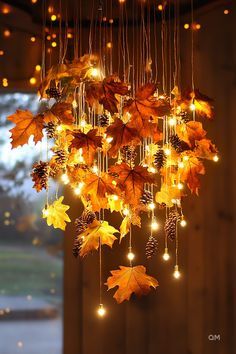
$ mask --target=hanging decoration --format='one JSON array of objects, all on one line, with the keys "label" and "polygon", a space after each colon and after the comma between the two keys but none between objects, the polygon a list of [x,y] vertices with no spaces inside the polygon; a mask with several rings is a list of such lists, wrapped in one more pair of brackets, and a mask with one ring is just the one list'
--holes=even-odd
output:
[{"label": "hanging decoration", "polygon": [[[178,259],[179,242],[178,235],[180,227],[187,226],[182,207],[182,201],[189,193],[198,195],[200,187],[200,177],[205,174],[204,160],[218,161],[217,149],[208,137],[202,123],[213,118],[213,102],[194,87],[193,66],[192,70],[192,89],[183,94],[180,83],[179,44],[179,16],[178,1],[173,10],[167,1],[163,2],[161,31],[162,45],[162,84],[159,85],[157,51],[151,52],[151,40],[156,41],[158,9],[148,1],[147,10],[147,22],[144,21],[144,4],[133,1],[136,7],[141,6],[140,30],[137,24],[137,16],[133,15],[133,36],[139,33],[142,41],[129,52],[130,45],[127,34],[127,18],[124,22],[126,2],[120,2],[119,44],[122,49],[122,57],[118,47],[119,75],[115,74],[113,56],[109,53],[107,61],[107,50],[113,51],[112,38],[112,28],[113,20],[106,20],[110,27],[102,26],[105,16],[101,2],[98,7],[98,22],[94,21],[92,14],[89,41],[89,54],[78,57],[78,17],[74,28],[75,48],[75,58],[71,61],[65,60],[62,53],[65,48],[60,48],[59,63],[52,66],[43,77],[39,90],[40,97],[47,103],[45,110],[36,115],[26,110],[18,110],[8,118],[16,125],[11,129],[13,149],[28,143],[30,136],[36,144],[46,135],[51,147],[51,157],[44,161],[40,160],[34,164],[31,175],[37,192],[46,191],[46,202],[43,212],[43,217],[50,226],[64,230],[67,223],[71,222],[68,213],[69,205],[64,204],[63,196],[55,197],[50,194],[50,179],[60,181],[73,190],[76,196],[74,203],[83,203],[84,211],[75,221],[76,230],[73,253],[75,257],[84,257],[95,251],[99,251],[100,277],[100,303],[98,311],[99,316],[105,315],[102,298],[102,249],[105,244],[113,249],[115,243],[128,241],[127,252],[128,264],[112,271],[106,283],[109,290],[117,287],[114,297],[118,303],[129,300],[132,293],[145,296],[151,289],[158,286],[157,280],[146,273],[146,268],[142,265],[133,265],[135,258],[132,248],[135,238],[132,234],[132,230],[137,227],[143,229],[143,235],[147,234],[146,255],[147,259],[154,257],[161,249],[164,240],[164,260],[169,261],[169,242],[175,245],[175,259],[174,278],[180,278]],[[120,226],[119,230],[108,223],[109,213],[120,213]],[[99,30],[99,50],[92,50],[92,38]],[[167,26],[168,4],[170,8],[169,13],[174,13],[174,21]],[[142,221],[146,217],[150,220],[147,230]],[[103,35],[109,39],[110,47],[103,43]],[[160,225],[159,215],[165,215],[166,221]],[[150,24],[150,13],[154,13],[154,25]],[[42,63],[42,75],[45,71],[45,63]],[[155,76],[151,66],[156,66]],[[166,50],[168,42],[171,48]],[[153,36],[149,35],[153,29]]]}]

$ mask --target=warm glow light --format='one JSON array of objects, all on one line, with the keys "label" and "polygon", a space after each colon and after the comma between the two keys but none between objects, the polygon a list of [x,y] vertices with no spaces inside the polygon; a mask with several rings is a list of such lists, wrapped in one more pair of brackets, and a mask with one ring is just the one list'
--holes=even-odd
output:
[{"label": "warm glow light", "polygon": [[214,155],[213,157],[213,161],[216,162],[220,161],[219,160],[219,156],[218,155]]},{"label": "warm glow light", "polygon": [[185,155],[183,158],[184,161],[188,161],[189,160],[189,156]]},{"label": "warm glow light", "polygon": [[134,261],[135,255],[134,253],[130,251],[127,255],[128,260],[132,261],[133,259]]},{"label": "warm glow light", "polygon": [[75,109],[79,106],[78,105],[75,99],[74,101],[73,99],[72,104],[73,109]]},{"label": "warm glow light", "polygon": [[53,37],[55,39],[57,36],[56,32],[55,34],[54,32],[52,35],[52,39]]},{"label": "warm glow light", "polygon": [[100,70],[97,68],[92,68],[90,72],[90,75],[95,78],[98,78],[100,75]]},{"label": "warm glow light", "polygon": [[176,265],[174,269],[174,271],[173,276],[177,279],[179,279],[181,275],[178,268],[178,265]]},{"label": "warm glow light", "polygon": [[187,223],[185,219],[182,219],[180,222],[181,227],[186,227]]},{"label": "warm glow light", "polygon": [[112,48],[112,43],[110,42],[107,43],[107,48],[110,49]]},{"label": "warm glow light", "polygon": [[82,183],[81,181],[76,188],[74,190],[75,195],[80,195],[82,191],[82,189],[84,185],[83,181]]},{"label": "warm glow light", "polygon": [[62,181],[65,185],[69,183],[69,178],[67,174],[65,173],[66,174],[62,174],[61,179]]},{"label": "warm glow light", "polygon": [[56,129],[58,131],[56,132],[61,132],[63,130],[63,126],[62,125],[58,125]]},{"label": "warm glow light", "polygon": [[108,143],[111,143],[113,139],[113,137],[107,137],[106,140]]},{"label": "warm glow light", "polygon": [[47,217],[49,214],[49,209],[48,211],[47,207],[45,207],[42,212],[43,216],[43,217]]},{"label": "warm glow light", "polygon": [[35,68],[36,71],[39,72],[41,71],[41,66],[40,65],[36,65]]},{"label": "warm glow light", "polygon": [[161,4],[159,4],[158,7],[157,7],[159,11],[163,11],[163,5]]},{"label": "warm glow light", "polygon": [[18,341],[17,343],[17,347],[22,348],[23,346],[23,342],[22,341]]},{"label": "warm glow light", "polygon": [[164,151],[165,155],[169,156],[171,154],[171,150],[168,148],[167,147]]},{"label": "warm glow light", "polygon": [[187,23],[184,24],[184,29],[189,29],[190,25]]},{"label": "warm glow light", "polygon": [[36,37],[35,36],[31,36],[30,41],[32,42],[36,42]]},{"label": "warm glow light", "polygon": [[51,17],[51,21],[56,21],[57,17],[54,13]]},{"label": "warm glow light", "polygon": [[124,208],[123,210],[123,214],[126,216],[130,214],[130,213],[128,208]]},{"label": "warm glow light", "polygon": [[37,3],[37,0],[31,0],[32,3],[35,4]]},{"label": "warm glow light", "polygon": [[148,168],[148,171],[151,173],[155,173],[158,171],[153,167],[152,166]]},{"label": "warm glow light", "polygon": [[49,35],[48,34],[46,38],[49,42],[51,40],[51,36]]},{"label": "warm glow light", "polygon": [[170,256],[168,252],[168,248],[165,248],[164,254],[163,255],[163,259],[164,261],[168,261],[170,258]]},{"label": "warm glow light", "polygon": [[73,34],[69,32],[67,34],[67,38],[69,39],[73,38]]},{"label": "warm glow light", "polygon": [[125,0],[119,0],[119,3],[125,3]]},{"label": "warm glow light", "polygon": [[96,174],[98,173],[98,166],[96,165],[95,164],[92,168],[92,172]]},{"label": "warm glow light", "polygon": [[57,45],[57,42],[53,41],[51,44],[51,45],[54,49]]},{"label": "warm glow light", "polygon": [[173,117],[169,119],[168,124],[171,126],[175,126],[176,124],[176,119],[177,118]]},{"label": "warm glow light", "polygon": [[177,183],[179,184],[177,186],[179,190],[182,190],[184,187],[185,186],[181,183]]},{"label": "warm glow light", "polygon": [[98,309],[97,312],[98,316],[100,317],[104,317],[104,316],[106,313],[106,311],[103,305],[104,304],[100,304]]},{"label": "warm glow light", "polygon": [[8,29],[5,29],[3,32],[4,37],[10,37],[11,33],[12,32]]},{"label": "warm glow light", "polygon": [[227,9],[225,9],[224,12],[225,15],[228,15],[230,11]]},{"label": "warm glow light", "polygon": [[2,13],[5,14],[9,14],[10,12],[10,8],[6,6],[5,5],[2,9]]},{"label": "warm glow light", "polygon": [[184,163],[182,161],[178,163],[178,167],[180,168],[184,168]]},{"label": "warm glow light", "polygon": [[2,50],[0,50],[0,56],[3,56],[4,55],[4,51]]},{"label": "warm glow light", "polygon": [[191,111],[195,111],[196,109],[196,107],[194,103],[191,103],[189,108],[190,108]]},{"label": "warm glow light", "polygon": [[151,229],[155,231],[158,230],[159,226],[158,221],[157,223],[156,219],[153,219],[153,220],[151,224]]},{"label": "warm glow light", "polygon": [[195,27],[197,30],[201,29],[201,26],[198,22]]},{"label": "warm glow light", "polygon": [[3,88],[4,87],[8,87],[8,79],[7,78],[3,78],[2,81]]},{"label": "warm glow light", "polygon": [[80,123],[81,128],[82,127],[85,127],[87,123],[83,118]]},{"label": "warm glow light", "polygon": [[29,82],[31,85],[35,85],[37,81],[35,77],[31,77],[29,80]]},{"label": "warm glow light", "polygon": [[117,201],[119,199],[118,195],[112,195],[112,199],[115,201]]},{"label": "warm glow light", "polygon": [[152,203],[149,203],[148,207],[150,210],[154,210],[156,206],[154,202],[150,202]]}]

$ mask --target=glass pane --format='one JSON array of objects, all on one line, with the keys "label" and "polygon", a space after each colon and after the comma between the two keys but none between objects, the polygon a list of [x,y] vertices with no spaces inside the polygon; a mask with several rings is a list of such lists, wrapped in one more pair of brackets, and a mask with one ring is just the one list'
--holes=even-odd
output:
[{"label": "glass pane", "polygon": [[45,192],[37,193],[32,188],[32,182],[30,176],[30,172],[33,162],[40,158],[45,159],[48,149],[46,139],[42,143],[38,143],[35,148],[32,141],[30,145],[11,150],[9,130],[13,124],[5,118],[19,108],[23,109],[27,108],[34,112],[38,110],[38,99],[36,95],[15,93],[13,94],[0,94],[0,113],[1,117],[0,130],[0,195],[1,199],[0,212],[0,354],[14,354],[18,353],[31,354],[60,354],[62,350],[62,280],[63,266],[62,233],[47,226],[45,221],[41,219],[41,210],[45,202]]}]

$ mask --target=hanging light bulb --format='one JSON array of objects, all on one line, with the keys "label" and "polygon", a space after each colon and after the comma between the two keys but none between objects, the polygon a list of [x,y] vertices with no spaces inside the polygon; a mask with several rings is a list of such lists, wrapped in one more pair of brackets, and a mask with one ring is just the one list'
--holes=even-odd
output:
[{"label": "hanging light bulb", "polygon": [[196,107],[194,103],[192,102],[189,107],[191,111],[195,111],[196,109]]},{"label": "hanging light bulb", "polygon": [[181,190],[185,187],[184,186],[182,183],[178,183],[177,186],[178,189]]},{"label": "hanging light bulb", "polygon": [[106,140],[108,143],[111,143],[113,139],[113,137],[107,137]]},{"label": "hanging light bulb", "polygon": [[186,227],[187,223],[187,222],[183,217],[182,220],[180,222],[181,227]]},{"label": "hanging light bulb", "polygon": [[180,168],[184,168],[184,164],[181,160],[178,164],[179,169]]},{"label": "hanging light bulb", "polygon": [[219,156],[218,155],[214,155],[213,157],[213,161],[216,162],[220,161],[219,160]]},{"label": "hanging light bulb", "polygon": [[131,213],[130,212],[128,208],[124,208],[123,211],[123,215],[127,216]]},{"label": "hanging light bulb", "polygon": [[165,148],[164,152],[165,154],[165,155],[169,156],[171,154],[171,150],[169,148]]},{"label": "hanging light bulb", "polygon": [[170,256],[168,252],[168,248],[165,248],[164,254],[163,255],[163,259],[164,261],[168,261],[170,258]]},{"label": "hanging light bulb", "polygon": [[45,205],[45,207],[42,212],[44,218],[49,216],[49,211],[47,207],[47,205]]},{"label": "hanging light bulb", "polygon": [[175,126],[176,125],[176,121],[177,122],[175,117],[171,117],[168,121],[168,124],[171,126]]},{"label": "hanging light bulb", "polygon": [[152,222],[151,223],[151,228],[154,232],[155,231],[159,229],[159,225],[156,219],[157,218],[153,218]]},{"label": "hanging light bulb", "polygon": [[118,195],[112,195],[112,199],[115,201],[117,201],[119,199]]},{"label": "hanging light bulb", "polygon": [[98,166],[96,165],[95,164],[92,168],[92,172],[95,174],[99,173],[98,172]]},{"label": "hanging light bulb", "polygon": [[84,128],[85,127],[87,123],[86,120],[82,119],[80,123],[80,126]]},{"label": "hanging light bulb", "polygon": [[135,257],[135,254],[130,250],[127,255],[127,257],[129,261],[133,261]]},{"label": "hanging light bulb", "polygon": [[181,275],[179,271],[178,265],[175,265],[174,269],[174,273],[173,274],[174,278],[179,279]]},{"label": "hanging light bulb", "polygon": [[152,202],[148,204],[148,208],[151,210],[154,210],[156,206],[154,202]]},{"label": "hanging light bulb", "polygon": [[100,70],[97,68],[92,68],[90,71],[90,76],[94,78],[99,78],[101,74]]},{"label": "hanging light bulb", "polygon": [[97,313],[99,317],[104,317],[105,313],[106,315],[106,310],[103,305],[104,304],[100,304],[98,310],[97,308]]},{"label": "hanging light bulb", "polygon": [[62,173],[61,179],[62,181],[65,185],[69,183],[69,178],[67,174],[65,172],[63,175]]}]

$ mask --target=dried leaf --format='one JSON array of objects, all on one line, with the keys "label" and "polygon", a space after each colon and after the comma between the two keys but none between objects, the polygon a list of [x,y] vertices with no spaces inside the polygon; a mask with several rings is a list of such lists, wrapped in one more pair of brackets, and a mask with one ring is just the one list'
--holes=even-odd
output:
[{"label": "dried leaf", "polygon": [[44,119],[45,123],[49,123],[50,122],[62,124],[66,125],[70,125],[74,123],[75,119],[72,113],[72,105],[69,103],[64,102],[60,102],[53,105],[50,110],[47,110],[44,114]]},{"label": "dried leaf", "polygon": [[97,149],[102,147],[102,137],[98,136],[97,135],[98,129],[92,129],[86,134],[81,131],[75,131],[73,134],[74,138],[71,145],[72,148],[81,149],[82,149],[82,155],[86,163],[90,165],[94,162],[94,157],[97,150]]},{"label": "dried leaf", "polygon": [[129,213],[131,214],[126,215],[122,221],[122,222],[120,226],[120,242],[121,242],[123,238],[127,235],[130,230],[131,225],[135,225],[136,226],[141,227],[141,220],[139,216],[135,213]]},{"label": "dried leaf", "polygon": [[194,148],[196,144],[196,141],[198,141],[204,138],[206,134],[206,131],[203,129],[202,124],[203,123],[195,121],[191,121],[185,124],[181,124],[177,125],[176,130],[177,134],[179,138],[187,143],[190,147]]},{"label": "dried leaf", "polygon": [[113,139],[110,144],[111,144],[111,148],[109,150],[109,155],[112,157],[116,157],[117,155],[118,150],[122,147],[128,145],[136,145],[140,143],[140,139],[138,131],[136,129],[129,127],[129,124],[124,124],[122,120],[117,118],[114,123],[107,128],[106,132],[108,137],[112,137]]},{"label": "dried leaf", "polygon": [[99,246],[99,241],[103,245],[107,245],[112,248],[114,242],[117,238],[113,234],[120,232],[113,227],[109,225],[107,221],[103,221],[101,222],[97,220],[94,220],[85,231],[80,234],[79,237],[80,238],[82,242],[80,250],[80,256],[83,257],[87,255],[90,251],[97,250]]},{"label": "dried leaf", "polygon": [[111,167],[109,172],[113,173],[118,174],[118,185],[125,193],[125,203],[135,206],[139,205],[141,195],[143,194],[144,188],[144,183],[155,183],[155,175],[148,172],[147,168],[141,166],[137,166],[132,168],[125,163],[121,163]]},{"label": "dried leaf", "polygon": [[175,186],[164,184],[162,184],[161,189],[160,191],[156,193],[156,202],[160,204],[164,204],[168,207],[170,208],[174,205],[172,200],[181,199],[182,194],[180,190]]},{"label": "dried leaf", "polygon": [[65,230],[66,224],[66,222],[70,222],[71,221],[69,217],[66,212],[70,207],[69,206],[62,203],[64,198],[62,195],[60,198],[54,201],[54,202],[43,209],[43,216],[47,221],[48,226],[52,226],[51,225],[55,228],[59,228],[60,229]]},{"label": "dried leaf", "polygon": [[35,143],[41,141],[43,137],[43,116],[39,114],[35,116],[28,110],[22,111],[24,110],[17,110],[15,113],[7,118],[9,120],[16,124],[16,126],[10,130],[11,134],[12,142],[12,148],[15,148],[19,146],[22,146],[28,143],[29,138],[33,135],[33,139]]},{"label": "dried leaf", "polygon": [[201,140],[196,142],[196,147],[194,151],[194,152],[197,157],[207,159],[212,160],[213,157],[218,151],[215,145],[208,139],[203,139]]},{"label": "dried leaf", "polygon": [[112,276],[109,277],[106,284],[109,290],[117,286],[118,288],[113,296],[119,304],[125,300],[129,300],[132,293],[134,293],[138,296],[146,295],[151,291],[150,287],[156,288],[158,285],[158,281],[154,278],[146,274],[146,268],[141,265],[133,267],[128,267],[120,266],[120,269],[111,271]]},{"label": "dried leaf", "polygon": [[180,169],[179,170],[179,177],[182,182],[186,182],[188,186],[192,193],[194,193],[198,195],[198,192],[200,185],[199,175],[203,175],[205,174],[205,170],[204,166],[200,160],[196,157],[193,155],[188,155],[188,160],[184,162],[184,167]]}]

